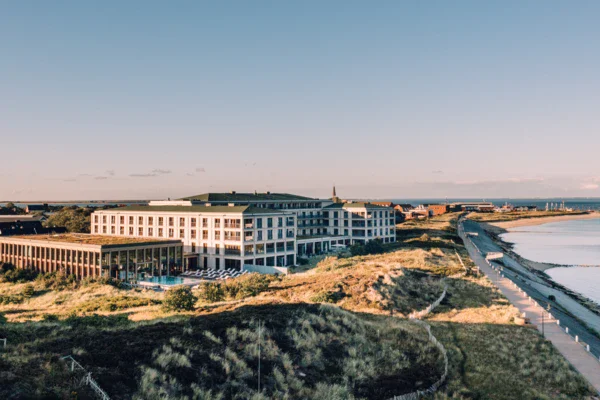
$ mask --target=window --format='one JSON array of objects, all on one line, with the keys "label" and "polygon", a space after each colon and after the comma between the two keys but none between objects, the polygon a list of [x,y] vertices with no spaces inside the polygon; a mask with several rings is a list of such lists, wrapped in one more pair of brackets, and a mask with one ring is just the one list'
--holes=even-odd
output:
[{"label": "window", "polygon": [[111,234],[113,234],[114,236],[115,232],[115,226],[111,226]]},{"label": "window", "polygon": [[279,227],[283,226],[283,217],[278,217],[278,225]]},{"label": "window", "polygon": [[184,217],[180,217],[179,220],[179,225],[180,227],[184,227],[185,225],[185,219]]},{"label": "window", "polygon": [[220,231],[215,231],[215,240],[220,240]]},{"label": "window", "polygon": [[162,226],[164,223],[164,219],[163,217],[159,217],[158,220],[158,224]]},{"label": "window", "polygon": [[273,218],[269,217],[268,219],[267,217],[267,226],[268,228],[272,228],[273,226]]},{"label": "window", "polygon": [[148,228],[148,236],[153,236],[153,228],[149,227],[151,228]]},{"label": "window", "polygon": [[240,219],[225,219],[224,222],[225,228],[232,228],[236,229],[240,228]]},{"label": "window", "polygon": [[257,244],[256,247],[256,254],[264,254],[265,252],[264,244]]},{"label": "window", "polygon": [[181,238],[185,238],[185,231],[184,229],[180,229],[179,232],[179,237]]},{"label": "window", "polygon": [[241,233],[238,231],[224,231],[224,240],[237,241],[241,240]]},{"label": "window", "polygon": [[207,244],[205,243],[202,244],[203,248],[203,253],[205,254],[209,253],[208,252]]},{"label": "window", "polygon": [[260,229],[263,227],[263,219],[261,218],[257,218],[256,221],[257,228]]},{"label": "window", "polygon": [[107,228],[108,227],[104,226],[102,228],[102,233],[106,234],[107,232]]},{"label": "window", "polygon": [[203,230],[202,233],[202,239],[204,240],[208,240],[208,230]]},{"label": "window", "polygon": [[97,223],[98,223],[98,215],[95,215],[94,218],[94,222]]},{"label": "window", "polygon": [[129,235],[132,236],[133,236],[134,232],[134,228],[133,227],[129,227]]},{"label": "window", "polygon": [[143,236],[143,227],[139,227],[138,230],[138,236]]},{"label": "window", "polygon": [[135,217],[131,216],[129,218],[129,224],[132,225],[134,224],[134,218]]},{"label": "window", "polygon": [[278,229],[278,236],[277,234],[278,239],[283,239],[283,229]]},{"label": "window", "polygon": [[294,251],[294,242],[286,242],[286,251]]},{"label": "window", "polygon": [[274,243],[267,243],[266,248],[266,252],[269,253],[274,253],[275,249],[275,247]]},{"label": "window", "polygon": [[208,220],[207,218],[203,218],[202,221],[202,225],[203,227],[207,227],[208,225]]},{"label": "window", "polygon": [[225,245],[225,255],[240,255],[241,253],[241,251],[240,246],[232,245]]},{"label": "window", "polygon": [[267,240],[272,240],[273,238],[273,232],[272,230],[268,230],[267,233]]},{"label": "window", "polygon": [[138,218],[138,223],[139,225],[143,225],[143,219],[145,219],[141,216],[139,217]]},{"label": "window", "polygon": [[158,228],[158,237],[163,237],[163,228]]},{"label": "window", "polygon": [[221,245],[217,244],[215,246],[215,254],[218,254],[216,255],[220,254],[220,246]]},{"label": "window", "polygon": [[285,243],[283,242],[277,242],[276,247],[276,251],[279,252],[284,252],[285,250]]},{"label": "window", "polygon": [[148,223],[149,225],[153,225],[154,217],[148,217]]},{"label": "window", "polygon": [[245,255],[250,255],[254,254],[254,246],[252,245],[245,245],[244,250]]},{"label": "window", "polygon": [[124,224],[125,222],[125,218],[124,216],[120,216],[120,220],[119,218],[120,224]]},{"label": "window", "polygon": [[197,222],[196,218],[191,218],[191,227],[196,227],[196,220]]},{"label": "window", "polygon": [[193,243],[191,245],[191,252],[194,253],[196,252],[196,245],[197,244]]},{"label": "window", "polygon": [[263,232],[261,231],[257,231],[257,239],[258,241],[262,241],[263,239]]},{"label": "window", "polygon": [[174,229],[170,228],[169,228],[168,232],[168,236],[169,238],[173,238],[174,236]]},{"label": "window", "polygon": [[114,224],[116,220],[116,219],[114,215],[112,215],[111,218],[111,224]]},{"label": "window", "polygon": [[191,237],[192,239],[196,239],[196,230],[191,230]]},{"label": "window", "polygon": [[172,226],[170,227],[174,226],[174,218],[172,217],[168,217],[168,222],[169,226]]},{"label": "window", "polygon": [[102,222],[105,223],[107,222],[107,217],[104,215],[102,218]]},{"label": "window", "polygon": [[98,233],[98,225],[95,225],[94,228],[94,232],[97,233]]},{"label": "window", "polygon": [[215,220],[215,228],[220,228],[220,219],[218,218],[216,219]]}]

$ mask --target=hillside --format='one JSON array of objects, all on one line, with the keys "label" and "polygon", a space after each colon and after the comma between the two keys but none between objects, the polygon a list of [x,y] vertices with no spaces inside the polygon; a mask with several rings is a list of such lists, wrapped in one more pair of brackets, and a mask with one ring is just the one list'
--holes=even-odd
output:
[{"label": "hillside", "polygon": [[[230,282],[225,286],[210,285],[197,292],[199,299],[193,311],[176,313],[162,310],[163,293],[119,289],[103,282],[58,285],[51,279],[39,279],[29,283],[0,283],[2,297],[19,298],[30,284],[35,291],[19,304],[1,304],[0,311],[9,322],[0,325],[0,337],[7,337],[9,344],[0,361],[0,398],[67,398],[72,390],[85,395],[71,378],[59,356],[71,354],[88,369],[112,398],[230,399],[249,398],[383,399],[428,387],[443,374],[443,362],[439,350],[428,341],[424,327],[406,319],[411,312],[427,308],[447,287],[447,296],[427,319],[433,333],[447,350],[450,373],[435,398],[537,399],[546,398],[585,399],[593,394],[588,385],[535,330],[512,324],[516,311],[486,278],[470,274],[470,261],[454,229],[456,214],[399,225],[398,242],[384,254],[340,258],[328,257],[310,270],[280,278],[253,277]],[[258,393],[258,361],[259,323],[261,348],[261,389]],[[465,261],[467,275],[459,258]]]}]

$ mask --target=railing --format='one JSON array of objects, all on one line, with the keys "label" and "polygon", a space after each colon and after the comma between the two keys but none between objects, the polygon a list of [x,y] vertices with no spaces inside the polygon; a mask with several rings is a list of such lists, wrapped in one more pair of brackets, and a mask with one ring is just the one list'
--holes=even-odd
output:
[{"label": "railing", "polygon": [[75,370],[82,370],[85,374],[82,380],[82,384],[86,384],[91,387],[94,392],[99,399],[104,400],[110,400],[110,397],[108,395],[98,384],[91,376],[91,373],[87,372],[84,367],[75,360],[72,356],[69,355],[61,358],[66,362],[70,362],[70,368],[71,372],[75,372]]},{"label": "railing", "polygon": [[253,223],[246,223],[245,225],[244,223],[244,228],[247,229],[251,229],[255,226],[254,225]]}]

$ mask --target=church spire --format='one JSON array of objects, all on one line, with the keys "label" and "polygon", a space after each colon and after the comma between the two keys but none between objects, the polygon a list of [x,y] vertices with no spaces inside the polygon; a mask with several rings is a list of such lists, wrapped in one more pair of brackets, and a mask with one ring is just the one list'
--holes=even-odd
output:
[{"label": "church spire", "polygon": [[333,198],[337,197],[336,193],[336,189],[334,184],[333,188],[332,197],[335,197]]}]

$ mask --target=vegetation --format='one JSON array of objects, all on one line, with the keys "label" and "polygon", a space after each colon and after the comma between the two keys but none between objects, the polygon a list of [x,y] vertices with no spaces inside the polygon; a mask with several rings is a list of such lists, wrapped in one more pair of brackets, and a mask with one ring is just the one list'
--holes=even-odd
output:
[{"label": "vegetation", "polygon": [[376,239],[370,241],[365,244],[355,243],[350,248],[350,252],[352,256],[357,256],[373,254],[379,254],[384,252],[384,247],[382,242],[380,239]]},{"label": "vegetation", "polygon": [[165,293],[163,304],[163,308],[167,311],[190,311],[194,310],[194,306],[197,300],[197,297],[193,295],[190,287],[181,285],[170,289]]},{"label": "vegetation", "polygon": [[13,203],[12,202],[8,202],[4,207],[0,206],[0,215],[21,215],[26,214],[25,209],[21,208],[17,206]]},{"label": "vegetation", "polygon": [[[305,398],[328,399],[388,398],[428,386],[441,377],[440,352],[428,342],[423,328],[404,318],[411,312],[425,308],[447,288],[445,300],[427,318],[434,334],[449,352],[449,377],[434,398],[512,399],[587,398],[593,394],[587,384],[537,331],[511,323],[518,313],[485,277],[462,273],[473,266],[456,232],[456,214],[398,225],[398,247],[379,254],[324,258],[301,273],[278,277],[252,274],[220,283],[207,283],[179,297],[173,290],[164,293],[120,288],[118,284],[104,280],[75,282],[61,274],[7,281],[0,276],[0,293],[22,302],[0,305],[6,321],[0,321],[0,337],[7,337],[10,345],[0,358],[0,398],[86,398],[59,357],[70,354],[83,364],[112,398],[227,399]],[[261,344],[261,388],[258,392],[258,339]],[[177,306],[163,306],[172,295]]]},{"label": "vegetation", "polygon": [[89,207],[84,208],[76,206],[68,206],[70,207],[65,207],[50,216],[45,223],[45,227],[65,227],[68,232],[77,233],[90,233],[90,217],[95,208]]}]

